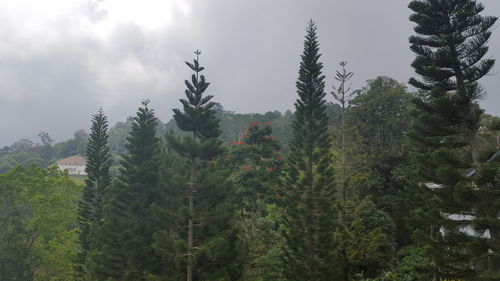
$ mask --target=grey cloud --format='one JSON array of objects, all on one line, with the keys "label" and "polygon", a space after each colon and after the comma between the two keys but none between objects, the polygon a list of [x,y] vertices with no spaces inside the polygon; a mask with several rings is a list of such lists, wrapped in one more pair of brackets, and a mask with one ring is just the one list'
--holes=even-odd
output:
[{"label": "grey cloud", "polygon": [[[312,17],[317,23],[324,67],[330,89],[338,62],[349,59],[349,68],[354,72],[353,87],[358,88],[364,86],[366,80],[382,75],[390,76],[404,83],[414,74],[410,66],[413,56],[409,49],[408,38],[413,32],[413,25],[408,19],[410,12],[407,7],[408,1],[395,0],[377,1],[272,1],[258,0],[245,2],[212,0],[205,1],[197,16],[202,17],[200,29],[203,43],[212,58],[207,58],[215,85],[213,89],[226,106],[239,111],[247,112],[291,108],[295,99],[295,84],[306,22]],[[484,77],[482,81],[490,95],[483,103],[484,107],[493,114],[500,114],[500,97],[494,92],[500,85],[497,78],[493,77]],[[500,33],[495,29],[489,56],[500,57]],[[484,1],[487,8],[486,14],[500,14],[500,4],[497,0]],[[206,12],[210,8],[214,12]]]},{"label": "grey cloud", "polygon": [[174,97],[172,93],[182,93],[182,81],[178,73],[183,71],[174,66],[181,65],[182,58],[173,53],[166,55],[160,54],[161,49],[169,49],[162,35],[147,35],[133,25],[118,27],[109,45],[87,39],[69,38],[64,42],[55,42],[38,53],[21,56],[0,57],[0,111],[3,117],[0,122],[0,130],[7,133],[2,135],[0,142],[4,146],[24,137],[35,139],[38,132],[47,130],[57,141],[70,137],[73,132],[81,128],[88,129],[90,116],[99,106],[103,106],[113,122],[121,120],[134,113],[141,99],[148,97],[153,99],[155,107],[166,109],[159,111],[161,119],[167,119],[170,115],[168,105],[176,103],[178,97]]},{"label": "grey cloud", "polygon": [[52,51],[35,57],[21,58],[1,58],[0,63],[0,93],[2,93],[0,108],[3,117],[0,123],[0,131],[9,133],[3,135],[2,141],[6,144],[22,137],[31,137],[42,131],[49,131],[57,138],[66,137],[68,128],[72,132],[84,124],[88,123],[83,121],[91,116],[89,109],[94,107],[97,100],[95,95],[97,87],[94,82],[94,76],[84,64],[73,58],[79,54],[68,50],[72,46],[64,45],[51,47]]},{"label": "grey cloud", "polygon": [[[7,38],[0,46],[0,129],[3,133],[0,138],[0,145],[6,145],[24,137],[36,138],[38,132],[47,130],[57,141],[70,137],[75,130],[88,128],[90,115],[103,105],[112,122],[123,120],[135,112],[142,98],[149,98],[161,119],[165,121],[170,118],[172,108],[179,107],[178,99],[182,97],[184,89],[183,82],[190,74],[183,61],[191,60],[195,49],[202,49],[201,63],[206,67],[205,73],[211,84],[209,92],[228,109],[243,112],[256,112],[291,109],[296,98],[295,85],[306,23],[311,17],[317,22],[328,88],[330,90],[339,61],[349,60],[349,69],[355,73],[352,87],[357,88],[364,86],[366,80],[382,75],[390,76],[404,83],[414,74],[410,66],[413,56],[408,47],[408,38],[412,33],[412,25],[408,20],[410,12],[407,8],[408,1],[394,0],[373,1],[351,0],[313,0],[309,1],[269,0],[242,1],[226,0],[192,1],[192,15],[188,18],[176,16],[174,25],[161,30],[149,30],[134,24],[124,24],[116,27],[109,38],[98,40],[84,33],[73,33],[41,47],[36,42],[17,34],[16,24],[0,16],[0,34]],[[483,79],[482,83],[489,94],[482,104],[489,113],[500,115],[500,82],[496,74]],[[105,12],[94,0],[81,12],[93,22],[106,21]],[[500,32],[496,29],[490,43],[490,57],[500,58]],[[500,15],[500,2],[496,0],[483,1],[487,7],[486,14]],[[3,48],[20,52],[2,52]]]},{"label": "grey cloud", "polygon": [[105,1],[103,0],[90,0],[86,2],[85,3],[83,9],[83,14],[88,18],[90,22],[95,23],[101,22],[107,18],[108,14],[106,10],[102,9],[101,5],[100,4]]}]

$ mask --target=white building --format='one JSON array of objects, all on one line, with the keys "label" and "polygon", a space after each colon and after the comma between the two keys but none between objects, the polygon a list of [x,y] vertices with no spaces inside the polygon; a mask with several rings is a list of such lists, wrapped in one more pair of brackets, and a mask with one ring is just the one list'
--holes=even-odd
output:
[{"label": "white building", "polygon": [[73,175],[86,175],[85,169],[86,167],[86,159],[83,157],[79,155],[74,155],[57,161],[57,165],[59,169],[64,171],[68,171],[68,174]]}]

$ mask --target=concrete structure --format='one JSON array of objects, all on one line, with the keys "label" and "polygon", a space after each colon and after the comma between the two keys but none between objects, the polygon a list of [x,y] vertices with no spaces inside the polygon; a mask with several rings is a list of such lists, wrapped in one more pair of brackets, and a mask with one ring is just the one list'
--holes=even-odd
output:
[{"label": "concrete structure", "polygon": [[64,171],[68,171],[68,174],[73,175],[86,175],[85,169],[86,167],[86,159],[83,157],[79,155],[74,155],[57,161],[57,165],[59,169]]}]

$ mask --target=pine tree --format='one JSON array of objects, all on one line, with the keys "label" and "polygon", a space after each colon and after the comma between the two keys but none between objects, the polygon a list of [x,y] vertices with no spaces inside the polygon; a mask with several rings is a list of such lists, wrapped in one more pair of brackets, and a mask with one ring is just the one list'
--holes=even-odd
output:
[{"label": "pine tree", "polygon": [[159,195],[158,186],[160,159],[159,160],[160,150],[159,141],[156,135],[157,120],[152,109],[148,108],[149,101],[145,100],[133,120],[131,132],[128,138],[126,147],[129,153],[122,156],[121,166],[117,181],[110,190],[110,197],[105,210],[104,223],[101,234],[104,246],[98,270],[100,274],[97,280],[105,280],[109,277],[113,280],[143,280],[148,276],[162,272],[163,268],[159,257],[153,248],[153,235],[163,227],[162,220],[154,216],[153,208],[157,205],[162,205],[161,199]]},{"label": "pine tree", "polygon": [[218,138],[220,133],[218,120],[213,109],[215,103],[211,101],[214,96],[204,94],[210,83],[206,81],[205,77],[201,72],[205,69],[199,65],[200,51],[195,51],[196,57],[193,63],[185,62],[194,73],[190,81],[186,80],[186,99],[180,99],[184,110],[174,109],[174,118],[179,128],[192,135],[182,138],[170,136],[168,139],[171,146],[189,162],[189,173],[184,192],[187,201],[180,210],[181,214],[176,236],[183,247],[183,253],[178,253],[186,257],[182,264],[185,265],[186,280],[236,280],[240,274],[236,260],[236,245],[237,233],[233,225],[234,204],[231,195],[231,186],[229,180],[229,169],[220,166],[220,162],[216,159],[224,150]]},{"label": "pine tree", "polygon": [[[415,31],[418,35],[410,37],[411,49],[417,55],[412,65],[422,79],[411,78],[410,84],[425,92],[422,98],[416,101],[418,119],[411,135],[421,145],[418,157],[421,173],[426,181],[433,183],[433,192],[439,200],[439,210],[436,214],[434,223],[435,227],[431,242],[434,247],[434,261],[436,265],[436,277],[473,279],[478,277],[478,263],[487,256],[498,256],[499,224],[497,217],[498,205],[497,187],[490,187],[480,184],[484,172],[477,139],[482,111],[477,102],[484,94],[477,81],[490,72],[494,64],[494,59],[483,59],[488,50],[487,43],[491,35],[491,28],[498,18],[479,15],[484,9],[483,5],[473,0],[452,0],[446,1],[434,0],[414,1],[408,5],[415,12],[409,19],[417,24]],[[488,230],[492,239],[485,239],[484,233]],[[490,197],[489,204],[477,199]],[[489,265],[490,270],[499,268],[498,264]]]},{"label": "pine tree", "polygon": [[347,176],[346,165],[347,167],[346,138],[346,111],[350,106],[350,102],[353,96],[359,92],[357,91],[351,91],[350,85],[346,85],[353,76],[353,73],[346,70],[347,60],[340,63],[342,70],[336,72],[335,80],[339,81],[339,86],[332,91],[331,93],[335,99],[340,103],[342,111],[341,110],[340,141],[341,146],[340,151],[341,155],[340,168],[340,192],[341,196],[342,220],[345,221],[349,212],[349,206],[347,206],[347,202],[353,194],[349,192],[346,181]]},{"label": "pine tree", "polygon": [[99,249],[96,236],[96,229],[102,224],[103,216],[103,206],[104,198],[110,186],[111,182],[109,171],[111,164],[110,154],[108,146],[108,136],[107,132],[108,126],[108,120],[101,108],[92,118],[91,132],[86,155],[87,161],[85,171],[87,175],[82,197],[79,203],[78,210],[79,217],[78,221],[79,225],[79,236],[80,250],[76,267],[78,276],[87,281],[90,274],[85,273],[90,270],[87,266],[92,263],[88,261],[89,252],[96,251]]},{"label": "pine tree", "polygon": [[320,55],[315,23],[311,20],[307,28],[298,80],[296,84],[299,97],[295,104],[296,111],[293,123],[293,138],[290,145],[289,166],[286,182],[287,188],[284,216],[284,223],[285,229],[283,233],[285,240],[284,257],[285,275],[288,280],[312,280],[316,281],[327,280],[340,280],[335,250],[336,246],[335,231],[337,223],[337,214],[334,208],[335,202],[334,196],[335,191],[332,167],[330,165],[330,138],[328,132],[328,118],[325,113],[326,107],[324,84],[324,77],[321,72],[323,65],[319,61]]},{"label": "pine tree", "polygon": [[162,140],[161,151],[161,159],[159,185],[159,189],[163,204],[153,209],[155,216],[163,218],[164,227],[155,233],[153,247],[160,257],[163,268],[161,276],[168,276],[168,280],[181,280],[185,279],[185,273],[186,249],[185,245],[187,208],[185,203],[186,199],[186,190],[185,188],[188,184],[190,173],[190,164],[189,160],[178,153],[174,150],[171,141],[177,139],[173,131],[169,131]]}]

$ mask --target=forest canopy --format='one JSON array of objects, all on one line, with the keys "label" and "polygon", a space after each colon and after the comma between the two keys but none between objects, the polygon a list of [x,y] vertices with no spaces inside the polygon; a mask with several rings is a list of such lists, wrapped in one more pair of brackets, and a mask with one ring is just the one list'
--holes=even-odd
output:
[{"label": "forest canopy", "polygon": [[[127,120],[110,126],[105,108],[96,110],[88,130],[78,129],[70,140],[55,142],[47,132],[40,132],[38,144],[24,138],[0,150],[0,281],[165,281],[169,280],[240,281],[305,281],[500,280],[500,117],[486,114],[478,102],[486,96],[480,80],[493,71],[495,59],[488,56],[488,44],[498,17],[484,15],[484,6],[475,0],[412,0],[409,5],[415,33],[409,35],[409,48],[415,56],[411,66],[416,75],[407,84],[385,76],[378,76],[357,87],[351,86],[351,78],[357,74],[347,61],[339,62],[335,77],[325,76],[321,38],[331,30],[326,26],[318,26],[312,19],[307,23],[296,83],[296,99],[293,112],[270,111],[263,114],[242,114],[225,109],[211,87],[211,70],[200,49],[184,62],[189,75],[179,82],[185,87],[169,121],[163,124],[158,118],[154,100],[144,99]],[[85,157],[84,172],[78,175],[62,169],[58,160],[76,155]]]}]

